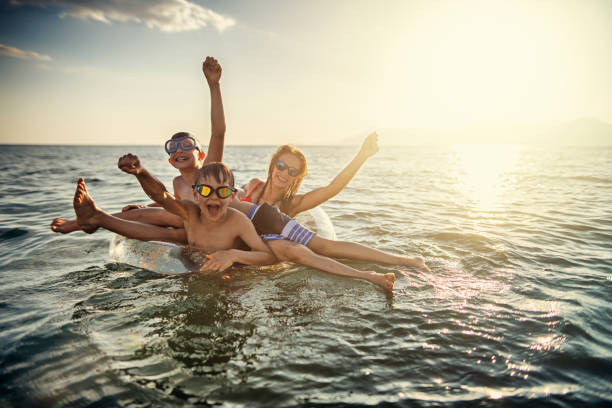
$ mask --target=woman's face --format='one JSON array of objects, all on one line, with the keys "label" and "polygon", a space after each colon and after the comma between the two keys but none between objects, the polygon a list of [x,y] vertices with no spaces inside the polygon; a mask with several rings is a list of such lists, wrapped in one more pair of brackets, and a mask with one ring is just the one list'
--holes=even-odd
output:
[{"label": "woman's face", "polygon": [[290,153],[283,153],[275,160],[271,181],[274,185],[279,187],[288,188],[299,175],[302,171],[302,163],[298,157]]}]

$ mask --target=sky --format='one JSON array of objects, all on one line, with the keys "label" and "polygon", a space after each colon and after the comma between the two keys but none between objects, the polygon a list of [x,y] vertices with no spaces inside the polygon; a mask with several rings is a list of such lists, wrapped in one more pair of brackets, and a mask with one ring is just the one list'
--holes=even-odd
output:
[{"label": "sky", "polygon": [[491,122],[567,121],[587,117],[612,122],[612,0],[453,1],[363,0],[308,1],[98,0],[0,0],[0,144],[104,144],[157,145],[177,131],[190,131],[206,143],[210,133],[208,89],[200,65],[208,54],[217,58],[223,67],[221,83],[227,122],[226,144],[333,144],[374,130],[424,128],[449,129]]}]

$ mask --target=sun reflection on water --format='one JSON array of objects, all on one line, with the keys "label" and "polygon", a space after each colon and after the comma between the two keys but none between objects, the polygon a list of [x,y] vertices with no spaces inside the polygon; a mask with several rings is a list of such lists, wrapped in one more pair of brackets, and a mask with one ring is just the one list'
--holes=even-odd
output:
[{"label": "sun reflection on water", "polygon": [[519,163],[520,154],[523,149],[523,146],[508,145],[468,144],[470,145],[457,145],[453,147],[453,152],[457,158],[456,162],[458,166],[456,174],[458,184],[461,190],[468,199],[473,202],[477,209],[483,211],[491,210],[501,203],[503,191],[512,190],[515,183],[511,175],[516,169]]}]

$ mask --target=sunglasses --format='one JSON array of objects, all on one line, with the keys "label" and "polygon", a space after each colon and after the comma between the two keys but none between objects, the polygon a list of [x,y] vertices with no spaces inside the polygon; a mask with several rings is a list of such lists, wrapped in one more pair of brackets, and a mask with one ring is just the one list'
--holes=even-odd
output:
[{"label": "sunglasses", "polygon": [[171,139],[165,142],[165,151],[169,154],[175,153],[180,146],[182,150],[186,151],[195,149],[199,149],[199,144],[193,137],[187,136],[179,139]]},{"label": "sunglasses", "polygon": [[219,199],[225,199],[231,196],[237,189],[227,186],[220,186],[216,188],[205,184],[198,185],[192,185],[192,188],[198,192],[201,196],[206,198],[212,195],[214,191]]},{"label": "sunglasses", "polygon": [[276,168],[280,171],[282,171],[287,170],[288,174],[293,177],[295,177],[299,175],[300,174],[300,170],[296,168],[292,167],[289,167],[287,164],[280,160],[277,160],[275,164]]}]

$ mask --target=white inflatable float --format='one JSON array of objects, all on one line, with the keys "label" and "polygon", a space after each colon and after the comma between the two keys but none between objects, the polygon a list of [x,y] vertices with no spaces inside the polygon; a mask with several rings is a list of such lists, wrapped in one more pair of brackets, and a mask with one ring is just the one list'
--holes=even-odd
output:
[{"label": "white inflatable float", "polygon": [[[110,242],[109,253],[110,259],[116,262],[123,263],[160,273],[169,274],[182,274],[199,270],[203,260],[203,256],[197,256],[187,247],[164,242],[151,241],[147,242],[130,239],[116,234]],[[317,207],[299,214],[296,218],[302,225],[316,232],[319,236],[329,239],[336,239],[335,231],[330,219],[323,209]]]}]

